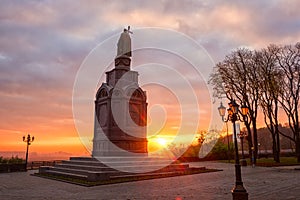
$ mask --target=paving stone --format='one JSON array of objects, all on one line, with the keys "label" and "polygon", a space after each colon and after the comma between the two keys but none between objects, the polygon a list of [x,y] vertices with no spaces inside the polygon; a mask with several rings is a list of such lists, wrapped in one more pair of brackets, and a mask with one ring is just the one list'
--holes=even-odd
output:
[{"label": "paving stone", "polygon": [[[216,172],[174,177],[141,181],[91,187],[87,187],[31,176],[35,171],[21,172],[0,174],[0,200],[10,199],[14,200],[25,199],[51,199],[74,199],[83,200],[101,199],[105,200],[110,199],[121,199],[140,200],[155,199],[162,200],[166,199],[199,200],[221,200],[232,199],[231,190],[234,184],[234,165],[225,163],[209,162],[200,162],[198,163],[189,163],[191,167],[204,166],[208,168],[212,168],[223,169],[223,171]],[[300,170],[290,169],[255,167],[248,166],[242,168],[242,173],[244,185],[249,194],[249,200],[286,200],[300,200]]]}]

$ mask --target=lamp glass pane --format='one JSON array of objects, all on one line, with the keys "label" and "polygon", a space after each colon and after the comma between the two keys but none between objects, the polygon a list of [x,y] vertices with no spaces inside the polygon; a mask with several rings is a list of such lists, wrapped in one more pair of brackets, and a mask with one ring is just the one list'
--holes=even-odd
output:
[{"label": "lamp glass pane", "polygon": [[218,108],[219,113],[221,117],[224,117],[225,116],[226,108],[223,106],[222,101],[220,105]]},{"label": "lamp glass pane", "polygon": [[228,110],[227,108],[228,114],[230,117],[233,113],[232,109],[230,107]]},{"label": "lamp glass pane", "polygon": [[239,109],[239,105],[234,101],[236,100],[234,100],[231,102],[233,111],[235,114],[238,114]]},{"label": "lamp glass pane", "polygon": [[244,106],[241,107],[242,115],[244,115],[244,116],[248,114],[248,107]]}]

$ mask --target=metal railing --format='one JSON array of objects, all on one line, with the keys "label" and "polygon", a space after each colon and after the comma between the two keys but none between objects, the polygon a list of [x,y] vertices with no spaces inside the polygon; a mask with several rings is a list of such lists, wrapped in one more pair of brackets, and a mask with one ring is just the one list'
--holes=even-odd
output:
[{"label": "metal railing", "polygon": [[55,160],[51,161],[36,161],[28,162],[27,164],[27,168],[28,170],[37,169],[41,166],[54,166],[56,164],[62,163],[62,160]]}]

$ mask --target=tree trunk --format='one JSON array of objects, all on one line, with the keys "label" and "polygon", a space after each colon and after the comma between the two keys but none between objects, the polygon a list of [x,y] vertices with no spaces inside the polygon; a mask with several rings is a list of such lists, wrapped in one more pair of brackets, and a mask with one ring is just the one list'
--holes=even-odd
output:
[{"label": "tree trunk", "polygon": [[277,144],[276,149],[276,157],[275,162],[280,163],[280,139],[279,134],[278,125],[274,125],[276,126],[275,129],[276,143],[277,143],[276,146]]},{"label": "tree trunk", "polygon": [[277,147],[274,134],[272,134],[272,148],[273,158],[275,162],[276,160],[276,145]]},{"label": "tree trunk", "polygon": [[[276,163],[279,163],[280,161],[279,151],[278,146],[279,141],[277,136],[275,132],[272,132],[272,144],[273,158]],[[273,131],[273,128],[272,129]]]},{"label": "tree trunk", "polygon": [[253,151],[254,155],[254,164],[256,164],[256,161],[258,153],[258,141],[257,132],[256,121],[252,121],[253,131],[253,139],[254,153]]},{"label": "tree trunk", "polygon": [[250,125],[245,123],[246,129],[247,127],[248,136],[246,137],[248,142],[248,146],[249,158],[251,161],[252,157],[252,151],[251,147],[253,146],[252,139],[252,135]]}]

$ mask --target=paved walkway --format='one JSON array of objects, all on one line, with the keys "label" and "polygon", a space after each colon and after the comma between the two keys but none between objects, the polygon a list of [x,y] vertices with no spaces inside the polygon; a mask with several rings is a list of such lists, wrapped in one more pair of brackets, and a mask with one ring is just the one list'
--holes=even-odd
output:
[{"label": "paved walkway", "polygon": [[[47,179],[31,176],[30,175],[34,171],[13,173],[0,174],[0,200],[29,199],[74,199],[83,200],[102,199],[131,200],[140,199],[144,200],[151,199],[169,199],[178,200],[182,199],[187,200],[193,199],[198,200],[205,199],[203,200],[233,199],[230,191],[234,183],[234,165],[225,163],[207,162],[193,163],[190,165],[204,166],[211,168],[223,169],[223,171],[217,172],[175,177],[134,182],[100,186],[90,187],[85,187]],[[242,172],[244,185],[249,194],[249,199],[278,200],[300,200],[300,170],[294,170],[295,167],[267,168],[259,167],[253,168],[249,166],[242,168]]]}]

